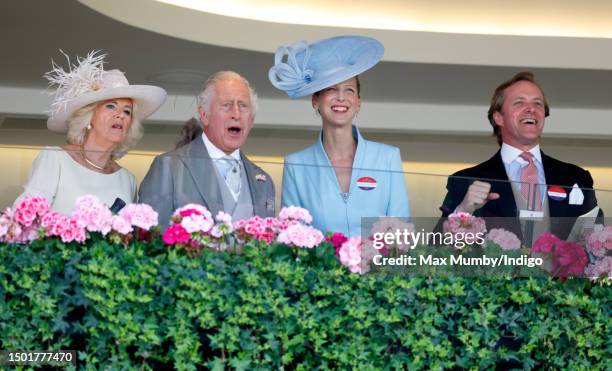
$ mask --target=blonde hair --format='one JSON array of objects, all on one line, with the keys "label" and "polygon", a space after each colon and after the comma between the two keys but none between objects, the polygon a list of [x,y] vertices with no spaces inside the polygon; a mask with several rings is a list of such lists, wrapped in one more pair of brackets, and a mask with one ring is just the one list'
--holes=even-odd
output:
[{"label": "blonde hair", "polygon": [[[68,128],[67,137],[68,144],[82,145],[87,135],[87,128],[90,124],[95,110],[99,105],[109,101],[105,100],[92,103],[77,110],[67,119]],[[119,147],[112,151],[111,158],[114,160],[122,157],[143,137],[143,128],[140,120],[136,118],[137,106],[135,102],[132,103],[132,121],[130,127],[127,132],[124,140]]]}]

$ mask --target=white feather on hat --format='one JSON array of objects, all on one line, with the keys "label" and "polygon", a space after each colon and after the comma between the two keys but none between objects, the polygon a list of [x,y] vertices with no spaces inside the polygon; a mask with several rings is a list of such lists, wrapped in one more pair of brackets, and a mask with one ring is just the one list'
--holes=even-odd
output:
[{"label": "white feather on hat", "polygon": [[94,102],[117,98],[131,98],[138,107],[135,113],[136,118],[143,120],[157,110],[166,99],[166,91],[160,87],[145,85],[130,85],[123,72],[116,70],[105,71],[103,67],[105,54],[98,54],[100,51],[92,51],[84,58],[77,57],[77,64],[71,64],[68,56],[60,50],[66,56],[68,63],[68,72],[52,61],[52,70],[43,75],[50,82],[50,86],[57,85],[47,123],[48,129],[59,132],[67,132],[67,119],[77,110]]}]

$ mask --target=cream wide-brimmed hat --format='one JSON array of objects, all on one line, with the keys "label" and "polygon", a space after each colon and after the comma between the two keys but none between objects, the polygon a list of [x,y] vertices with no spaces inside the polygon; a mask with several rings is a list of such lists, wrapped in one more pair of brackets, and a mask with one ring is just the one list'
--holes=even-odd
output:
[{"label": "cream wide-brimmed hat", "polygon": [[54,63],[52,69],[43,76],[49,80],[50,85],[58,85],[49,113],[47,124],[49,130],[57,132],[67,132],[68,128],[67,121],[75,111],[92,103],[115,98],[131,98],[137,107],[133,117],[141,121],[156,111],[164,102],[167,94],[165,90],[157,86],[143,85],[130,85],[123,72],[116,69],[104,71],[103,66],[105,55],[95,55],[99,53],[93,50],[84,58],[77,58],[77,65],[71,65],[68,58],[69,68],[68,72]]}]

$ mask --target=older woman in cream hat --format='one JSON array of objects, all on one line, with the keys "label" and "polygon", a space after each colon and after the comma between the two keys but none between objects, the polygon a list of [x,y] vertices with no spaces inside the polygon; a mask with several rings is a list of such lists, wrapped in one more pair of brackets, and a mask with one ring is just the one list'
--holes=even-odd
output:
[{"label": "older woman in cream hat", "polygon": [[354,120],[361,108],[361,88],[358,76],[378,63],[384,52],[384,47],[376,39],[360,36],[341,36],[321,40],[311,44],[302,41],[277,49],[275,57],[275,64],[269,71],[269,79],[275,87],[286,92],[289,97],[294,99],[310,95],[312,107],[322,120],[322,130],[313,146],[285,157],[282,192],[282,206],[296,205],[308,209],[313,217],[313,225],[323,231],[341,232],[349,236],[360,235],[362,218],[386,216],[409,217],[410,211],[399,149],[391,146],[366,140],[354,124]]},{"label": "older woman in cream hat", "polygon": [[70,214],[77,198],[87,194],[96,196],[110,206],[116,201],[120,204],[133,202],[136,194],[136,182],[133,174],[119,165],[116,160],[124,155],[142,136],[143,131],[141,121],[157,110],[165,100],[166,92],[157,86],[131,85],[120,70],[104,71],[103,66],[104,56],[92,52],[85,58],[79,59],[77,65],[71,65],[68,72],[56,65],[45,76],[51,83],[58,86],[51,108],[47,126],[51,131],[67,133],[67,144],[60,147],[45,147],[36,158],[22,196],[35,195],[46,197],[53,209],[64,214]]}]

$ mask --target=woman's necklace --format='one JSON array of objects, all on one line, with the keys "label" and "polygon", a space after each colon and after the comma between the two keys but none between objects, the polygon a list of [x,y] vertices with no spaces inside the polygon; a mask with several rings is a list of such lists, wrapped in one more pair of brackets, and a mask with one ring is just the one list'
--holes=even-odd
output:
[{"label": "woman's necklace", "polygon": [[78,148],[80,148],[80,153],[85,162],[89,165],[96,169],[103,171],[105,171],[107,164],[104,165],[106,166],[100,166],[88,159],[84,151],[84,146],[82,145]]}]

